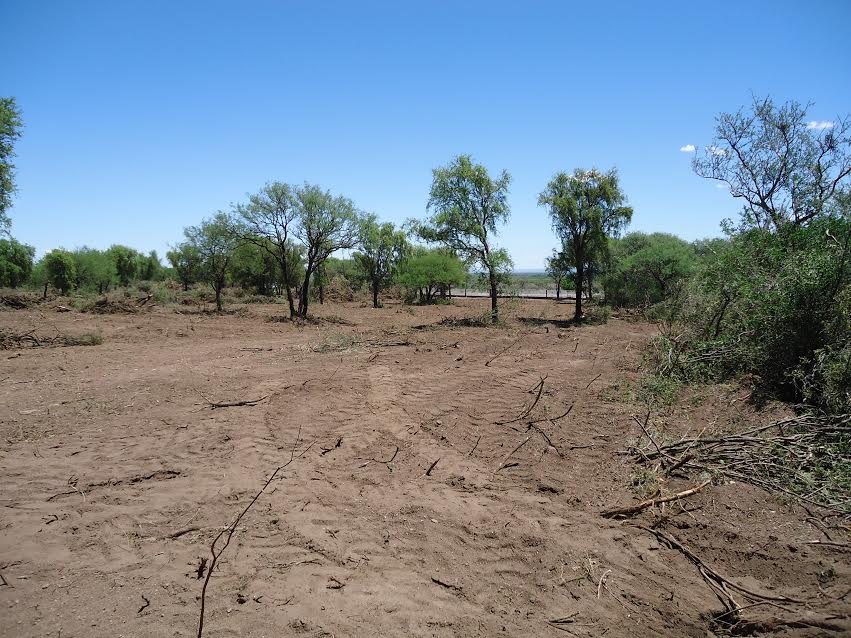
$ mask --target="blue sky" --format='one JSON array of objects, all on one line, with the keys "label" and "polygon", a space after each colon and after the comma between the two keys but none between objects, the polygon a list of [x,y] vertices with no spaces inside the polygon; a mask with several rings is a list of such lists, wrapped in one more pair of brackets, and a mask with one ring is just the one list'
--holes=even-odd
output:
[{"label": "blue sky", "polygon": [[830,120],[851,110],[851,1],[769,2],[348,2],[172,1],[48,2],[36,0],[0,0],[1,95],[16,95],[27,127],[17,147],[19,195],[11,212],[14,236],[42,251],[59,246],[124,244],[161,253],[182,238],[182,229],[271,181],[313,182],[352,198],[358,206],[393,222],[424,215],[432,168],[466,152],[495,171],[505,167],[512,175],[512,219],[500,236],[519,268],[539,268],[556,243],[545,211],[536,205],[537,196],[554,172],[579,167],[617,168],[634,211],[633,229],[672,232],[689,239],[719,234],[719,220],[739,214],[739,204],[725,191],[693,175],[684,145],[710,143],[715,114],[744,106],[753,94],[814,101],[813,120]]}]

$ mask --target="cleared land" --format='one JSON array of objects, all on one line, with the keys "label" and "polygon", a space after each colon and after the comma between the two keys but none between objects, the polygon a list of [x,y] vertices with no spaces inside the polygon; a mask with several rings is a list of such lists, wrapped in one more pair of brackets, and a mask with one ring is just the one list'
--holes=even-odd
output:
[{"label": "cleared land", "polygon": [[[643,435],[632,416],[646,414],[639,399],[641,347],[656,329],[645,323],[613,318],[608,324],[576,328],[562,321],[572,307],[543,301],[507,302],[504,328],[477,327],[458,320],[484,312],[487,301],[466,299],[449,306],[367,308],[358,303],[316,305],[317,321],[303,326],[272,319],[285,313],[282,306],[231,306],[231,315],[146,306],[131,314],[59,312],[55,304],[0,312],[0,330],[27,338],[7,342],[0,354],[0,633],[4,636],[192,636],[197,634],[199,602],[211,541],[245,508],[277,466],[304,452],[272,482],[239,523],[208,584],[204,636],[530,636],[704,636],[723,627],[712,619],[726,610],[698,564],[658,536],[673,538],[715,572],[766,598],[755,601],[727,586],[757,625],[737,629],[800,636],[838,635],[850,630],[848,529],[841,521],[749,485],[720,480],[679,501],[651,506],[625,521],[600,516],[607,509],[639,503],[637,488],[646,478],[625,451]],[[787,415],[778,405],[755,412],[739,387],[689,389],[674,405],[653,411],[650,424],[669,439],[766,423]],[[664,495],[700,485],[700,476],[674,473],[663,482]],[[102,335],[101,345],[73,345],[56,335]],[[248,403],[214,409],[212,403]]]}]

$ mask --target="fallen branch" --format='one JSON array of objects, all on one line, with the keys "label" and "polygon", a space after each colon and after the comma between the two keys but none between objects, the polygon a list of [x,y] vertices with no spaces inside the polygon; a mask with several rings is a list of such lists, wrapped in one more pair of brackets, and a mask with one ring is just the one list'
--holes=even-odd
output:
[{"label": "fallen branch", "polygon": [[510,420],[504,421],[497,421],[495,425],[504,425],[514,423],[524,419],[529,416],[536,406],[542,395],[544,389],[544,385],[546,377],[541,377],[539,383],[534,386],[529,392],[537,392],[536,396],[530,406],[524,408],[518,416]]},{"label": "fallen branch", "polygon": [[[229,526],[225,528],[215,537],[210,546],[211,559],[201,591],[199,621],[197,638],[202,638],[204,623],[206,593],[209,581],[214,571],[219,558],[227,548],[241,520],[265,491],[278,474],[296,460],[304,456],[313,447],[313,441],[297,455],[296,450],[301,439],[301,425],[292,447],[290,459],[275,469],[264,484]],[[220,548],[217,544],[221,539],[225,540]]]},{"label": "fallen branch", "polygon": [[271,395],[266,395],[257,399],[236,401],[232,402],[212,402],[208,400],[209,407],[212,409],[232,407],[253,406],[268,398]]},{"label": "fallen branch", "polygon": [[462,587],[450,584],[443,581],[435,577],[431,577],[432,582],[450,590],[458,592],[462,592]]},{"label": "fallen branch", "polygon": [[487,367],[495,360],[501,356],[511,348],[522,340],[526,335],[522,335],[508,346],[501,351],[496,355],[487,361],[484,365]]},{"label": "fallen branch", "polygon": [[139,609],[136,614],[139,614],[148,607],[150,606],[150,600],[146,597],[143,595],[141,595],[142,599],[143,599],[144,603]]},{"label": "fallen branch", "polygon": [[601,517],[610,518],[621,516],[628,516],[659,504],[675,501],[698,493],[712,481],[710,479],[697,486],[670,496],[664,497],[651,498],[634,505],[626,507],[607,510],[602,512]]},{"label": "fallen branch", "polygon": [[321,448],[320,456],[323,456],[336,449],[340,447],[342,442],[342,437],[338,437],[335,443],[332,447],[326,448]]},{"label": "fallen branch", "polygon": [[495,473],[506,467],[508,467],[507,463],[510,458],[532,438],[532,435],[529,435],[507,455],[500,465],[495,471]]},{"label": "fallen branch", "polygon": [[427,471],[426,470],[425,476],[430,476],[432,471],[438,463],[440,459],[440,457],[437,458],[430,466]]}]

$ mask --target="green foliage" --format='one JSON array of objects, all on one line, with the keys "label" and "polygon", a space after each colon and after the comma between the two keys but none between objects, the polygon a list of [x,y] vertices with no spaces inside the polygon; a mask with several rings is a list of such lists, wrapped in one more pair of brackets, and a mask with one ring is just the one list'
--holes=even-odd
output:
[{"label": "green foliage", "polygon": [[139,265],[141,254],[137,251],[131,248],[120,245],[113,245],[107,251],[114,263],[119,283],[123,286],[129,285],[131,281],[135,279],[138,273]]},{"label": "green foliage", "polygon": [[260,295],[273,295],[277,284],[281,281],[280,268],[274,256],[274,252],[263,248],[261,242],[242,242],[234,251],[230,266],[230,272],[233,282],[244,289],[253,289]]},{"label": "green foliage", "polygon": [[563,251],[553,250],[552,255],[546,259],[546,272],[556,285],[557,297],[560,297],[561,290],[565,288],[572,279],[572,274],[573,266],[567,254]]},{"label": "green foliage", "polygon": [[577,322],[582,320],[582,294],[587,274],[593,271],[595,262],[607,257],[608,239],[618,234],[631,219],[632,209],[624,204],[626,199],[620,188],[617,172],[613,169],[605,173],[595,170],[574,169],[573,174],[558,172],[539,196],[539,205],[548,207],[553,228],[561,240],[563,250],[573,265],[577,292],[574,318]]},{"label": "green foliage", "polygon": [[44,256],[43,261],[46,279],[51,285],[60,290],[62,294],[67,294],[67,292],[73,288],[76,280],[76,268],[74,259],[71,253],[62,249],[55,249]]},{"label": "green foliage", "polygon": [[451,286],[462,284],[468,275],[464,263],[450,251],[443,249],[424,250],[420,248],[414,250],[412,254],[399,265],[397,280],[400,285],[409,291],[411,298],[416,297],[422,303],[431,303],[434,299],[434,295],[441,291],[447,291]]},{"label": "green foliage", "polygon": [[311,281],[315,273],[333,253],[339,250],[353,248],[358,241],[359,221],[359,213],[351,200],[342,196],[335,196],[315,185],[306,184],[293,189],[294,207],[297,217],[297,224],[293,232],[296,237],[301,240],[305,248],[305,263],[304,276],[299,297],[298,317],[307,317]]},{"label": "green foliage", "polygon": [[167,252],[166,256],[173,269],[178,281],[183,285],[184,290],[188,290],[191,285],[201,280],[202,272],[202,258],[199,249],[191,243],[187,241],[179,244],[171,250]]},{"label": "green foliage", "polygon": [[360,251],[353,255],[354,262],[365,279],[370,283],[373,296],[373,307],[379,308],[379,293],[392,279],[399,264],[409,252],[409,246],[404,232],[397,230],[391,222],[379,224],[375,215],[367,215],[361,219],[360,238]]},{"label": "green foliage", "polygon": [[138,259],[138,279],[145,281],[156,281],[162,279],[163,272],[163,268],[156,251],[153,250],[146,256],[139,254]]},{"label": "green foliage", "polygon": [[11,160],[15,157],[14,148],[15,143],[20,136],[23,124],[20,112],[13,97],[0,97],[0,235],[9,233],[11,223],[7,211],[12,205],[12,196],[16,193],[15,176],[15,167]]},{"label": "green foliage", "polygon": [[492,322],[496,323],[498,319],[497,296],[500,284],[509,277],[513,265],[510,257],[505,249],[498,249],[493,245],[498,225],[507,222],[510,216],[510,209],[507,198],[511,177],[505,169],[494,180],[483,165],[475,164],[469,155],[461,155],[454,158],[447,166],[434,169],[428,208],[435,211],[426,224],[416,224],[415,231],[425,241],[442,244],[465,260],[470,265],[477,266],[487,278],[491,295]]},{"label": "green foliage", "polygon": [[653,345],[648,358],[657,370],[686,379],[703,378],[720,379],[751,374],[765,391],[788,400],[808,402],[829,413],[851,412],[851,373],[849,369],[851,334],[848,318],[851,276],[851,215],[815,218],[808,225],[787,224],[778,232],[755,228],[733,235],[725,244],[714,246],[715,256],[704,261],[678,300],[668,304],[668,330]]},{"label": "green foliage", "polygon": [[117,281],[117,274],[114,256],[106,252],[86,247],[75,249],[72,254],[76,268],[75,289],[82,291],[96,291],[100,294],[107,292],[112,285]]},{"label": "green foliage", "polygon": [[197,252],[200,258],[200,277],[214,289],[217,312],[222,310],[221,293],[226,284],[231,261],[240,241],[239,235],[235,232],[233,223],[227,214],[220,211],[211,218],[203,221],[199,226],[189,227],[184,230],[186,240]]},{"label": "green foliage", "polygon": [[33,266],[35,248],[11,239],[0,239],[0,287],[8,287],[15,288],[25,283],[30,276]]},{"label": "green foliage", "polygon": [[695,267],[697,260],[694,248],[683,240],[669,234],[632,232],[621,238],[610,241],[610,263],[603,279],[606,301],[615,306],[627,307],[648,306],[661,302],[677,291],[680,284],[687,279]]}]

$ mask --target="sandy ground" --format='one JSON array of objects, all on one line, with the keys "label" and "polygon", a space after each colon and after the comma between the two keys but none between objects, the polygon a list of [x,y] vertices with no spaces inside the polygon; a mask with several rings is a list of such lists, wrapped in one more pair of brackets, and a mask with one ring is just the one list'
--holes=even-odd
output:
[{"label": "sandy ground", "polygon": [[[284,312],[283,306],[245,306],[226,316],[154,307],[133,315],[95,315],[39,309],[0,312],[0,328],[44,334],[98,332],[105,340],[98,346],[24,348],[0,351],[0,571],[0,636],[196,636],[202,583],[198,570],[212,540],[248,503],[275,469],[297,454],[242,519],[208,584],[204,636],[712,636],[712,616],[724,609],[693,563],[636,525],[652,526],[676,537],[716,571],[760,592],[812,601],[797,619],[821,619],[824,627],[774,627],[773,635],[834,636],[849,630],[851,572],[847,548],[804,544],[826,536],[802,508],[753,487],[722,482],[679,504],[619,522],[599,516],[602,509],[639,500],[629,486],[636,469],[625,450],[640,434],[631,416],[644,410],[628,390],[638,384],[642,344],[655,332],[650,324],[614,319],[605,325],[573,327],[557,320],[569,315],[569,306],[542,301],[510,302],[502,328],[467,327],[440,321],[483,312],[486,301],[464,300],[448,306],[370,309],[359,303],[316,305],[319,322],[301,326],[267,320]],[[692,390],[673,407],[653,413],[653,424],[674,436],[773,417],[745,405],[736,387]],[[530,417],[506,424],[530,405],[542,377],[545,388]],[[574,406],[567,418],[539,423],[548,438],[526,425],[531,418],[556,417]],[[263,398],[255,405],[213,409],[208,404]],[[764,604],[748,610],[755,618],[772,618],[778,610]],[[672,479],[665,492],[692,487],[699,478]]]}]

